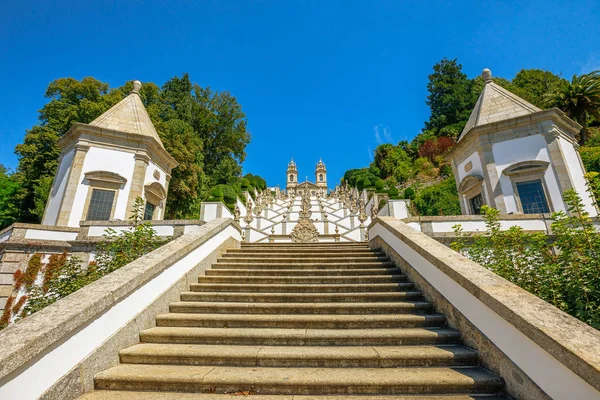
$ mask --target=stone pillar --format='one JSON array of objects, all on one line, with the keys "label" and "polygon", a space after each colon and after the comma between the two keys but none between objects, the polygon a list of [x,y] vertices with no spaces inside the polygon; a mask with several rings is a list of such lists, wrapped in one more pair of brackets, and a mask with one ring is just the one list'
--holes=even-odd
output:
[{"label": "stone pillar", "polygon": [[482,160],[484,177],[484,181],[488,190],[486,191],[490,197],[490,206],[499,210],[501,214],[506,214],[507,210],[504,199],[504,197],[500,183],[492,150],[492,144],[489,143],[482,146],[480,156]]},{"label": "stone pillar", "polygon": [[[68,175],[64,193],[60,204],[58,216],[56,222],[56,226],[68,226],[69,221],[72,211],[73,205],[77,191],[80,185],[84,161],[87,153],[90,147],[87,143],[78,143],[74,146],[75,152],[72,162],[71,168]],[[85,218],[84,216],[79,216],[78,221],[79,221]]]},{"label": "stone pillar", "polygon": [[127,206],[123,218],[125,220],[129,219],[133,213],[133,206],[134,202],[137,197],[142,197],[146,172],[150,159],[146,152],[139,152],[134,155],[135,163],[127,202]]},{"label": "stone pillar", "polygon": [[[558,141],[559,135],[559,131],[553,128],[548,134],[544,135],[547,143],[550,159],[550,164],[556,177],[561,195],[561,202],[565,192],[573,188],[571,176],[566,164],[564,155]],[[549,199],[551,203],[555,203],[554,199]]]}]

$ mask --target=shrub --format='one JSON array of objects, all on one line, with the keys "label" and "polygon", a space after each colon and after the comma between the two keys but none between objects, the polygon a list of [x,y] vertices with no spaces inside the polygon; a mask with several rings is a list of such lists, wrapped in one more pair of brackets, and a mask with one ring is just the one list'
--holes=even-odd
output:
[{"label": "shrub", "polygon": [[368,188],[372,187],[372,184],[370,180],[368,179],[370,178],[365,178],[362,182],[363,189],[364,188]]},{"label": "shrub", "polygon": [[589,147],[583,146],[579,148],[581,158],[587,172],[600,172],[600,146],[596,147]]},{"label": "shrub", "polygon": [[210,194],[208,201],[222,201],[223,199],[223,193],[222,189],[218,186],[216,186],[211,189]]},{"label": "shrub", "polygon": [[461,215],[461,210],[456,185],[453,177],[450,177],[437,184],[426,187],[416,194],[413,203],[420,215],[428,216],[449,215]]},{"label": "shrub", "polygon": [[244,190],[249,190],[251,187],[250,180],[249,182],[248,178],[242,178],[241,183],[241,189]]},{"label": "shrub", "polygon": [[399,195],[399,191],[397,187],[393,186],[389,189],[388,193],[390,197],[390,198],[394,199],[398,197]]},{"label": "shrub", "polygon": [[[499,275],[597,329],[600,328],[600,260],[600,238],[589,216],[583,206],[581,199],[573,189],[565,192],[564,199],[568,207],[569,215],[563,212],[554,213],[551,228],[555,239],[551,242],[544,233],[527,233],[521,227],[514,226],[505,231],[500,231],[499,211],[485,206],[482,209],[487,228],[485,236],[478,235],[474,237],[472,244],[467,245],[463,239],[452,242],[451,247]],[[461,228],[458,224],[455,228],[455,233],[462,234]]]},{"label": "shrub", "polygon": [[159,238],[149,222],[142,221],[144,204],[142,199],[138,197],[134,203],[134,213],[130,219],[131,225],[129,229],[118,233],[112,229],[108,228],[102,240],[97,246],[96,259],[85,268],[77,257],[68,257],[64,254],[52,256],[45,272],[45,282],[41,285],[32,285],[29,294],[29,299],[23,308],[19,318],[29,315],[41,309],[74,292],[90,283],[127,264],[168,242],[169,238]]},{"label": "shrub", "polygon": [[410,188],[406,188],[404,192],[404,198],[407,199],[411,200],[414,199],[415,195],[415,191],[413,188],[409,187]]},{"label": "shrub", "polygon": [[380,179],[378,179],[375,183],[375,189],[378,191],[382,191],[384,188],[385,183],[384,180]]}]

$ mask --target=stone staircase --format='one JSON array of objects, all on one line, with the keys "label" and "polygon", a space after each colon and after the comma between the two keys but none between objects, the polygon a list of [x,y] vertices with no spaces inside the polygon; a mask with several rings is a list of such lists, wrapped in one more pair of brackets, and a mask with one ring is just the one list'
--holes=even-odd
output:
[{"label": "stone staircase", "polygon": [[241,249],[230,250],[176,302],[171,304],[170,313],[156,316],[156,327],[140,332],[141,343],[120,351],[121,364],[96,375],[95,391],[84,396],[85,400],[108,399],[220,399],[236,395],[251,395],[255,399],[342,399],[393,399],[436,400],[503,399],[503,379],[480,367],[476,352],[461,345],[460,332],[445,326],[445,316],[436,313],[422,295],[384,254],[359,243],[337,243],[333,244],[243,244]]}]

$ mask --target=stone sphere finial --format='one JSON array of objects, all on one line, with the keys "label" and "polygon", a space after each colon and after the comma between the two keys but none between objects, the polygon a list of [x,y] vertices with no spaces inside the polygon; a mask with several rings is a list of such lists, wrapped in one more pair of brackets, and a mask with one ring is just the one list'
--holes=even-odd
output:
[{"label": "stone sphere finial", "polygon": [[142,84],[139,80],[135,80],[133,83],[133,88],[132,93],[138,93],[139,95],[139,92],[142,86]]},{"label": "stone sphere finial", "polygon": [[483,79],[487,82],[491,81],[492,74],[490,69],[487,68],[483,70],[481,75]]}]

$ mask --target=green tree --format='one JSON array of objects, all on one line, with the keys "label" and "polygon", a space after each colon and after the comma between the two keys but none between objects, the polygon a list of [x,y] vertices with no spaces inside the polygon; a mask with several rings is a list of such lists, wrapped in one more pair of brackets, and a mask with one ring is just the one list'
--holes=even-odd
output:
[{"label": "green tree", "polygon": [[15,174],[10,174],[8,170],[4,166],[0,164],[0,231],[18,220],[19,211],[16,202],[16,196],[20,189],[20,185],[16,178]]},{"label": "green tree", "polygon": [[462,65],[458,63],[456,59],[450,60],[445,58],[433,66],[434,72],[428,76],[429,82],[427,86],[428,93],[426,104],[430,107],[431,115],[429,119],[425,124],[425,130],[430,131],[437,137],[441,130],[445,128],[444,134],[455,133],[454,137],[463,129],[475,103],[479,92],[475,95],[472,89],[473,82],[462,71]]},{"label": "green tree", "polygon": [[557,107],[567,114],[568,116],[582,125],[579,141],[582,145],[586,143],[588,138],[588,123],[591,116],[600,121],[600,71],[595,71],[579,76],[575,74],[570,82],[564,80],[551,92],[544,95],[544,99],[548,107]]},{"label": "green tree", "polygon": [[517,73],[511,82],[513,88],[517,88],[521,89],[520,94],[516,93],[529,102],[541,108],[545,107],[544,94],[551,92],[565,80],[552,72],[539,69],[523,69]]},{"label": "green tree", "polygon": [[389,144],[382,144],[376,148],[373,163],[381,172],[381,178],[387,178],[392,176],[400,183],[404,182],[413,175],[411,170],[412,166],[411,160],[407,153],[400,147]]}]

